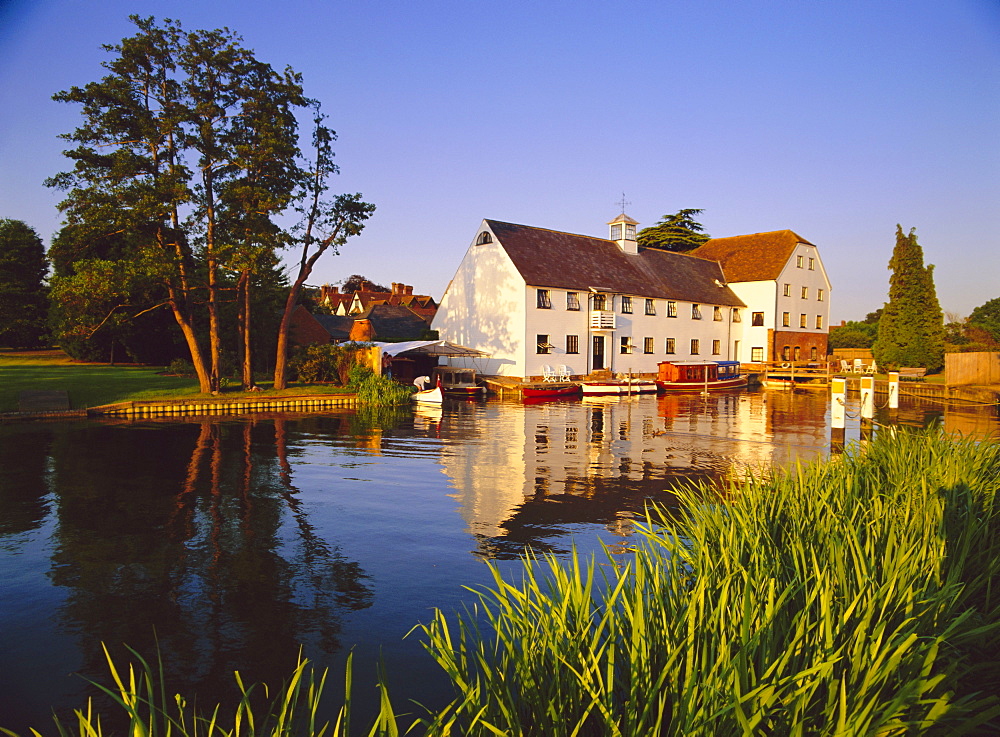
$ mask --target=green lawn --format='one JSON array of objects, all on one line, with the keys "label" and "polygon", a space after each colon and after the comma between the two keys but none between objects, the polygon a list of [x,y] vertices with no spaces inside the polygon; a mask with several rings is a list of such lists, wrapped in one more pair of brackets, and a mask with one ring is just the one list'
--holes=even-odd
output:
[{"label": "green lawn", "polygon": [[[68,392],[71,409],[79,409],[122,401],[168,399],[178,399],[201,396],[196,379],[160,375],[161,367],[127,366],[93,363],[76,363],[59,350],[40,351],[0,351],[0,411],[17,411],[19,392],[30,390],[59,390]],[[292,385],[289,389],[279,392],[269,391],[270,382],[260,382],[261,388],[266,390],[266,396],[283,396],[300,394],[343,393],[344,388],[325,385]],[[251,395],[238,391],[225,391],[223,396],[235,398]]]}]

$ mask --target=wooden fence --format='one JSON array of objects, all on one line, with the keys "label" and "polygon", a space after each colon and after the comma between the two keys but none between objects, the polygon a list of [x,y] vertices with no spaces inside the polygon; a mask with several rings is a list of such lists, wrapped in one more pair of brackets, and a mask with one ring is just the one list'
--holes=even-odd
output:
[{"label": "wooden fence", "polygon": [[874,357],[871,348],[834,348],[832,354],[834,359],[838,361],[842,359],[849,361],[856,359],[861,359],[865,363],[870,363]]},{"label": "wooden fence", "polygon": [[945,378],[947,386],[973,385],[1000,385],[1000,352],[978,352],[974,353],[949,353],[945,355]]}]

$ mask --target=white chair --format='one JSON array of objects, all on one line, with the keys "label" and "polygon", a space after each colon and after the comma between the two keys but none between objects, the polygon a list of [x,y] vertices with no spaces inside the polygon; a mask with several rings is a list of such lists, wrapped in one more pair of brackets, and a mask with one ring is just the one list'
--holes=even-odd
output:
[{"label": "white chair", "polygon": [[562,382],[566,382],[570,381],[572,374],[570,368],[566,365],[559,365],[557,372],[557,379]]},{"label": "white chair", "polygon": [[853,372],[858,373],[863,373],[864,368],[863,366],[862,359],[856,357],[853,361]]},{"label": "white chair", "polygon": [[851,365],[846,359],[840,359],[840,371],[844,373],[850,373],[852,370]]},{"label": "white chair", "polygon": [[542,372],[543,382],[557,382],[557,375],[555,371],[551,366],[546,364],[541,367]]},{"label": "white chair", "polygon": [[865,368],[864,373],[873,375],[878,373],[878,368],[874,359],[871,364]]}]

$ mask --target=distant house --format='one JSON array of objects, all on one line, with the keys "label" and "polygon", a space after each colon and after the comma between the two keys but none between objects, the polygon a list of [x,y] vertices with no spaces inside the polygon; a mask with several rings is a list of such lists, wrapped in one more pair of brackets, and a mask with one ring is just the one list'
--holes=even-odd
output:
[{"label": "distant house", "polygon": [[330,309],[332,314],[340,316],[359,315],[373,306],[384,305],[406,307],[431,322],[438,305],[430,295],[413,295],[413,286],[400,283],[392,283],[391,292],[373,291],[369,283],[362,282],[359,289],[352,292],[340,292],[338,287],[330,285],[322,285],[318,299],[319,304]]},{"label": "distant house", "polygon": [[744,320],[740,330],[734,332],[734,340],[741,341],[733,356],[738,360],[787,362],[824,359],[827,352],[831,285],[816,246],[789,229],[771,232],[712,239],[690,253],[691,256],[717,261],[723,269],[730,287],[748,306],[749,320]]},{"label": "distant house", "polygon": [[684,254],[637,247],[636,221],[623,213],[610,222],[606,239],[484,219],[442,299],[432,325],[443,339],[477,349],[491,356],[475,362],[482,373],[526,377],[542,375],[542,367],[567,365],[574,376],[598,370],[651,374],[662,360],[783,360],[824,355],[830,288],[815,246],[789,231],[709,241],[695,252]]},{"label": "distant house", "polygon": [[407,307],[377,304],[356,315],[335,315],[313,314],[300,305],[293,314],[290,330],[291,342],[296,345],[352,341],[366,342],[378,340],[391,342],[424,339],[429,328],[428,320]]}]

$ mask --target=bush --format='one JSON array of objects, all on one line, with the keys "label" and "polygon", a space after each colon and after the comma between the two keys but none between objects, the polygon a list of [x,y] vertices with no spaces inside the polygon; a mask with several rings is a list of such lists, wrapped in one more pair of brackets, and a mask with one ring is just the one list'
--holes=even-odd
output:
[{"label": "bush", "polygon": [[355,366],[358,350],[370,348],[369,344],[352,343],[347,345],[329,344],[312,344],[299,349],[288,364],[300,383],[332,383],[342,386],[348,385],[351,368]]}]

